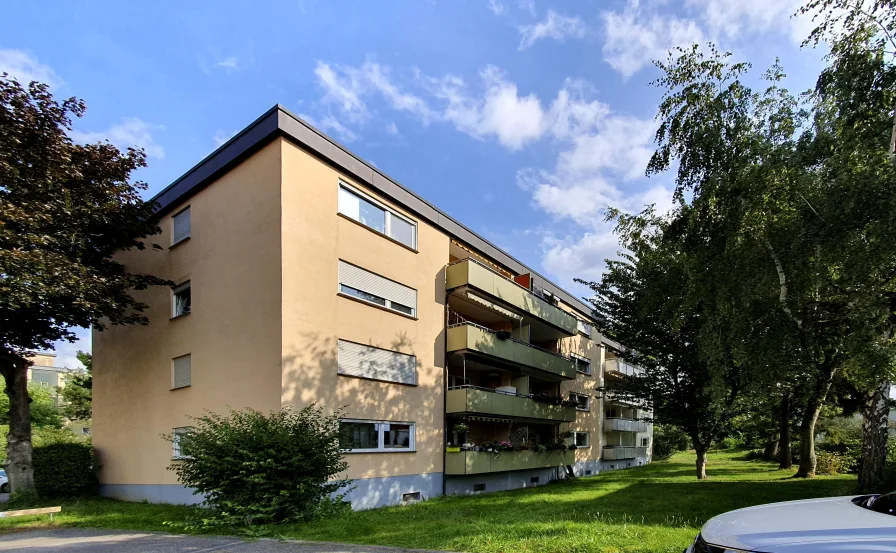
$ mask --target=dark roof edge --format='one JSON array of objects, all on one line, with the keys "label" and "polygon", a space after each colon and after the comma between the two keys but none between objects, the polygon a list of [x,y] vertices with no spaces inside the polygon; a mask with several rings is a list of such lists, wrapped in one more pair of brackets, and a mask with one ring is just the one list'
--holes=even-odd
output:
[{"label": "dark roof edge", "polygon": [[477,234],[356,155],[279,104],[274,106],[156,195],[152,200],[159,203],[157,214],[165,213],[185,198],[190,196],[231,168],[278,135],[282,135],[332,164],[350,173],[357,179],[413,212],[449,235],[457,238],[519,274],[531,273],[536,283],[551,292],[578,311],[580,315],[591,318],[591,309],[588,305]]}]

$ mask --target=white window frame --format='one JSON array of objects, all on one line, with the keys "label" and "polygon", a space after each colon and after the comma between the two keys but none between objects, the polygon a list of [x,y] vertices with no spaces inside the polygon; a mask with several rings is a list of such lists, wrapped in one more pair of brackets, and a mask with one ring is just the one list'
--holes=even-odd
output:
[{"label": "white window frame", "polygon": [[[593,376],[593,369],[591,360],[583,356],[580,356],[576,354],[571,354],[576,363],[576,369],[577,373],[583,374],[589,376]],[[587,371],[579,370],[580,363],[587,363]]]},{"label": "white window frame", "polygon": [[[416,317],[417,312],[415,308],[402,304],[398,304],[410,308],[411,313],[408,313],[399,309],[395,309],[392,305],[393,301],[388,299],[355,287],[339,283],[338,286],[338,292],[343,295],[367,304],[387,309],[390,311],[411,317]],[[359,291],[370,296],[383,300],[385,304],[380,304],[376,302],[342,291],[343,286],[350,289]]]},{"label": "white window frame", "polygon": [[576,410],[585,412],[589,412],[591,409],[591,398],[589,395],[576,393],[574,392],[570,392],[571,399],[574,395],[577,398],[585,398],[585,407],[583,408],[576,404]]},{"label": "white window frame", "polygon": [[[191,281],[188,280],[172,288],[171,297],[171,318],[175,318],[188,315],[192,312],[192,296]],[[190,289],[190,309],[182,313],[177,313],[177,294],[187,289]]]},{"label": "white window frame", "polygon": [[[416,423],[407,421],[392,421],[372,420],[343,418],[340,422],[352,423],[375,424],[378,438],[378,448],[350,449],[341,450],[345,453],[393,453],[416,452]],[[387,429],[383,426],[392,424],[407,425],[410,427],[409,436],[409,443],[407,448],[386,448],[384,442],[384,436]]]},{"label": "white window frame", "polygon": [[[171,216],[171,233],[172,239],[171,246],[178,244],[190,238],[192,233],[192,222],[190,205],[188,205]],[[184,236],[176,239],[174,232],[175,226],[175,218],[183,214],[186,212],[189,223],[189,232]]]},{"label": "white window frame", "polygon": [[[384,231],[382,234],[396,242],[417,251],[418,237],[418,226],[417,222],[403,215],[367,194],[348,184],[339,180],[338,188],[343,189],[385,211]],[[396,217],[413,226],[413,244],[407,244],[393,237],[391,233],[392,221],[392,217]],[[379,231],[340,211],[339,212],[375,232],[379,233]]]},{"label": "white window frame", "polygon": [[[590,436],[590,432],[584,431],[575,431],[573,438],[573,442],[575,446],[579,449],[591,447]],[[584,435],[586,444],[584,445],[578,445],[578,435]]]},{"label": "white window frame", "polygon": [[172,433],[173,437],[172,444],[172,459],[187,459],[191,458],[190,456],[182,455],[180,450],[181,446],[180,440],[182,436],[192,433],[193,427],[175,427]]}]

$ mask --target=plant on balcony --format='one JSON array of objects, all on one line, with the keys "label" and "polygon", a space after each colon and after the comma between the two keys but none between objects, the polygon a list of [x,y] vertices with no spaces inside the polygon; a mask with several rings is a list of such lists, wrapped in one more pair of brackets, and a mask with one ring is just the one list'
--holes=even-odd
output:
[{"label": "plant on balcony", "polygon": [[574,432],[568,430],[563,432],[559,433],[559,438],[564,439],[570,439],[574,436]]},{"label": "plant on balcony", "polygon": [[562,406],[571,407],[575,407],[579,406],[579,402],[575,399],[574,399],[570,397],[569,398],[563,399],[559,402]]},{"label": "plant on balcony", "polygon": [[459,433],[465,433],[469,431],[469,427],[467,424],[463,423],[459,423],[454,425],[453,430],[454,432]]},{"label": "plant on balcony", "polygon": [[543,453],[548,451],[548,446],[543,444],[537,444],[531,449],[537,453]]},{"label": "plant on balcony", "polygon": [[529,397],[535,401],[546,403],[554,405],[559,405],[563,402],[562,397],[553,395],[546,393],[539,393],[537,394],[533,394]]},{"label": "plant on balcony", "polygon": [[512,334],[510,331],[502,330],[498,331],[496,331],[496,335],[498,339],[502,340],[506,340],[511,338]]}]

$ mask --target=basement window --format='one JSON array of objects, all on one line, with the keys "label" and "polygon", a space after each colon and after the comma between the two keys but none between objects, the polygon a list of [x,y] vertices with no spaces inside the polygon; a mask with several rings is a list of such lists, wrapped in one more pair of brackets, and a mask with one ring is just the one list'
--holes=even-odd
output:
[{"label": "basement window", "polygon": [[540,481],[540,477],[536,477],[538,476],[534,477],[531,477],[530,479],[530,483],[533,484],[538,484]]},{"label": "basement window", "polygon": [[482,483],[478,484],[474,484],[473,487],[473,492],[482,492],[486,490],[486,485],[485,483]]},{"label": "basement window", "polygon": [[411,492],[409,493],[404,493],[402,496],[402,502],[406,503],[420,501],[421,499],[421,492]]}]

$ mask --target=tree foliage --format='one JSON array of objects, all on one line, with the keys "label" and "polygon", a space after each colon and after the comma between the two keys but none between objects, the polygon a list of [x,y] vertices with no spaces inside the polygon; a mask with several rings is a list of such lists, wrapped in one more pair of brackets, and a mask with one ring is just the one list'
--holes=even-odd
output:
[{"label": "tree foliage", "polygon": [[341,495],[351,482],[337,477],[348,468],[339,445],[339,412],[327,415],[319,406],[311,405],[296,412],[288,408],[267,415],[250,409],[241,411],[231,410],[225,415],[210,413],[194,419],[194,425],[186,435],[171,434],[164,437],[179,446],[182,456],[168,468],[176,473],[181,483],[205,498],[204,503],[209,511],[202,514],[202,523],[216,525],[251,525],[311,520],[341,506]]},{"label": "tree foliage", "polygon": [[133,297],[133,291],[169,283],[152,275],[131,273],[113,257],[118,251],[147,248],[146,238],[161,230],[152,217],[154,206],[139,197],[146,184],[130,181],[132,171],[146,165],[143,151],[129,148],[125,153],[109,143],[76,144],[68,137],[73,117],[83,116],[85,103],[73,97],[58,103],[45,85],[34,81],[25,87],[5,74],[0,75],[0,266],[0,373],[6,380],[6,394],[9,399],[8,472],[13,492],[34,490],[31,462],[29,400],[25,380],[27,350],[52,349],[53,341],[75,339],[72,327],[91,327],[100,330],[111,324],[146,324],[145,305]]},{"label": "tree foliage", "polygon": [[65,384],[60,390],[60,396],[63,402],[61,411],[64,417],[70,420],[89,420],[92,416],[92,357],[90,353],[78,351],[77,358],[85,367],[84,372],[73,372],[65,375]]}]

